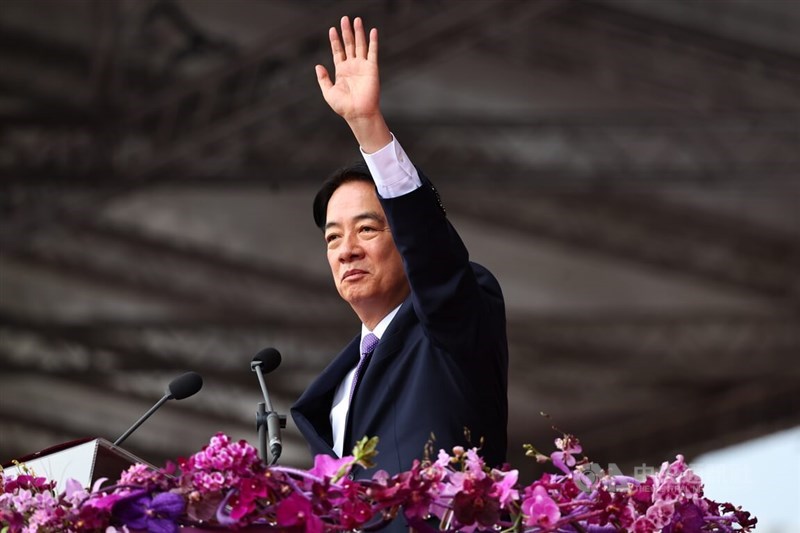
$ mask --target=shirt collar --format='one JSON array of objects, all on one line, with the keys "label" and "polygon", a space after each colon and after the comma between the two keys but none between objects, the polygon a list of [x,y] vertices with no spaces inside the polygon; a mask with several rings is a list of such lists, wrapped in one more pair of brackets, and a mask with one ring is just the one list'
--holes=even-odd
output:
[{"label": "shirt collar", "polygon": [[383,335],[397,313],[402,305],[401,303],[389,313],[377,324],[375,328],[371,332],[362,322],[361,335],[361,341],[367,334],[371,333],[380,339]]}]

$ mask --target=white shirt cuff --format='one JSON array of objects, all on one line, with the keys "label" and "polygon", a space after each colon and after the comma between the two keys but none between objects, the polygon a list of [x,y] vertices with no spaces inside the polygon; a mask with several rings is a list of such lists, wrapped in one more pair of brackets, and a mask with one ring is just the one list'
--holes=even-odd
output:
[{"label": "white shirt cuff", "polygon": [[410,193],[421,186],[421,180],[416,169],[397,140],[392,134],[392,141],[381,149],[369,155],[361,150],[362,155],[373,177],[379,195],[383,198],[395,198]]}]

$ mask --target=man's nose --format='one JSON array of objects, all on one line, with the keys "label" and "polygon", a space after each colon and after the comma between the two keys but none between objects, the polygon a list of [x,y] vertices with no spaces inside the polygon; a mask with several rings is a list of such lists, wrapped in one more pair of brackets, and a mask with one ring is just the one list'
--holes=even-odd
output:
[{"label": "man's nose", "polygon": [[348,262],[363,256],[363,249],[358,241],[357,236],[355,233],[350,233],[342,237],[342,242],[340,248],[339,258],[340,262]]}]

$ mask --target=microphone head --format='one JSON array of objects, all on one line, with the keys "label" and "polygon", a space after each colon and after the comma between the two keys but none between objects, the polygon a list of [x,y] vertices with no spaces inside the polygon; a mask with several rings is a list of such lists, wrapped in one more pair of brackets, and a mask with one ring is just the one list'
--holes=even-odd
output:
[{"label": "microphone head", "polygon": [[168,386],[168,393],[175,399],[180,400],[191,396],[198,392],[202,388],[203,382],[202,377],[196,372],[190,371],[174,379]]},{"label": "microphone head", "polygon": [[258,352],[251,362],[251,370],[255,371],[255,367],[260,365],[263,373],[269,373],[275,370],[281,364],[281,355],[275,348],[269,347]]}]

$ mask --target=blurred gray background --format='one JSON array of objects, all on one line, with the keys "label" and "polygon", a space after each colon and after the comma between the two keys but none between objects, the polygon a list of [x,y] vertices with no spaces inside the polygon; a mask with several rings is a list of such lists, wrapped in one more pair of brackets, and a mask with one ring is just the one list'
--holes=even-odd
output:
[{"label": "blurred gray background", "polygon": [[[81,436],[117,437],[157,400],[170,380],[187,369],[202,373],[206,385],[196,397],[167,405],[126,442],[125,448],[154,463],[195,452],[218,430],[255,443],[254,413],[261,394],[249,361],[262,347],[275,346],[284,362],[267,380],[278,412],[287,413],[290,404],[358,329],[358,320],[335,292],[310,206],[315,188],[332,170],[358,158],[357,145],[319,95],[312,66],[330,61],[326,30],[344,14],[359,15],[381,31],[383,103],[390,126],[415,162],[437,183],[449,214],[476,260],[494,270],[506,293],[510,351],[510,459],[529,476],[521,445],[527,441],[548,452],[557,428],[578,434],[592,459],[621,465],[659,464],[679,451],[689,456],[800,424],[800,31],[800,2],[775,0],[429,1],[153,0],[3,0],[0,17],[0,461]],[[284,464],[309,465],[307,449],[291,422],[284,435]]]}]

